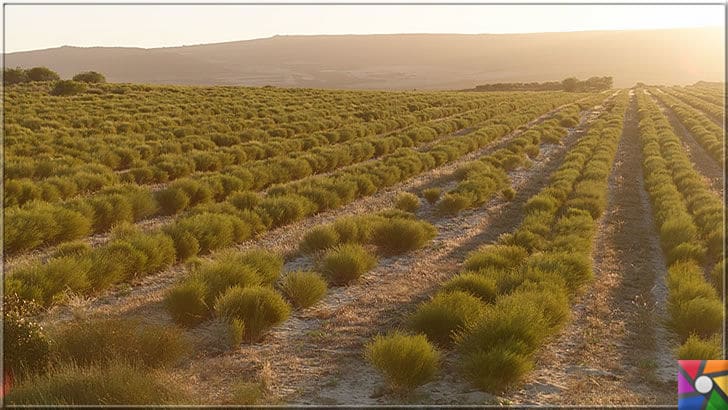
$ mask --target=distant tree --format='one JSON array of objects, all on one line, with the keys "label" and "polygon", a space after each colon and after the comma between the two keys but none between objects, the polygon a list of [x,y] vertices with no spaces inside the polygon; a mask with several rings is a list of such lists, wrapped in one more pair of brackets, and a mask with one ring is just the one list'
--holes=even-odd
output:
[{"label": "distant tree", "polygon": [[24,69],[17,67],[19,68],[8,68],[4,69],[3,81],[5,85],[9,85],[21,83],[28,82],[29,80],[27,73]]},{"label": "distant tree", "polygon": [[59,80],[49,94],[57,96],[66,96],[75,95],[81,93],[86,90],[86,86],[84,83],[71,80]]},{"label": "distant tree", "polygon": [[83,72],[75,75],[72,79],[75,81],[89,83],[105,83],[106,80],[103,74],[93,71],[89,71],[87,72]]},{"label": "distant tree", "polygon": [[562,86],[564,90],[565,91],[570,92],[574,92],[576,91],[579,84],[579,80],[575,78],[571,77],[571,78],[564,79],[562,82]]},{"label": "distant tree", "polygon": [[46,67],[34,67],[26,71],[27,75],[30,81],[54,81],[60,79],[59,75],[55,72]]}]

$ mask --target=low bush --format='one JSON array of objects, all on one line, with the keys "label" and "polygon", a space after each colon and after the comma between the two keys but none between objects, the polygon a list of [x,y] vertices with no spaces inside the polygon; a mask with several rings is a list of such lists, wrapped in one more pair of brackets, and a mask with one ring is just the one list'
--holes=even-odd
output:
[{"label": "low bush", "polygon": [[523,247],[512,245],[486,245],[471,253],[465,261],[464,266],[465,270],[476,271],[487,268],[508,269],[513,269],[522,263],[529,254]]},{"label": "low bush", "polygon": [[356,244],[344,244],[333,248],[324,255],[320,263],[321,270],[332,284],[339,285],[347,284],[357,279],[364,273],[376,266],[378,260],[367,249],[360,245]]},{"label": "low bush", "polygon": [[724,283],[725,275],[725,259],[723,259],[716,264],[711,271],[711,279],[715,288],[717,289],[719,293],[723,292]]},{"label": "low bush", "polygon": [[463,291],[481,299],[484,303],[492,303],[498,294],[498,290],[497,283],[495,279],[486,275],[469,272],[464,272],[457,275],[445,283],[443,290],[447,292],[458,291]]},{"label": "low bush", "polygon": [[254,268],[261,280],[263,284],[271,285],[277,281],[283,268],[283,258],[279,255],[275,253],[261,249],[253,249],[237,253],[234,253],[222,256],[220,260],[227,260]]},{"label": "low bush", "polygon": [[723,358],[720,336],[716,335],[710,338],[704,339],[696,335],[692,335],[679,347],[677,356],[681,360],[722,360]]},{"label": "low bush", "polygon": [[427,341],[424,335],[408,335],[397,332],[384,336],[380,335],[365,346],[365,358],[382,373],[391,385],[398,390],[409,390],[426,383],[434,378],[439,368],[440,353]]},{"label": "low bush", "polygon": [[328,225],[326,226],[318,226],[308,231],[304,236],[299,246],[300,251],[304,253],[310,253],[330,248],[338,244],[339,242],[339,236],[333,226]]},{"label": "low bush", "polygon": [[208,299],[206,284],[200,280],[187,280],[171,289],[165,297],[164,302],[165,307],[172,317],[175,323],[187,326],[193,326],[205,320],[209,316],[210,308],[207,304],[206,300]]},{"label": "low bush", "polygon": [[461,194],[455,193],[446,193],[442,198],[438,204],[437,209],[438,213],[445,215],[455,215],[464,210],[468,208],[474,201],[469,197]]},{"label": "low bush", "polygon": [[716,298],[697,297],[679,303],[676,308],[671,309],[671,318],[670,323],[675,332],[683,338],[687,338],[692,334],[696,334],[700,336],[707,337],[711,336],[721,331],[724,322],[723,311],[723,307],[721,301]]},{"label": "low bush", "polygon": [[425,334],[429,340],[441,346],[447,346],[452,342],[452,338],[455,332],[460,331],[473,324],[483,314],[484,304],[479,298],[463,291],[440,292],[429,301],[420,305],[409,320],[410,326],[415,332]]},{"label": "low bush", "polygon": [[69,96],[79,94],[85,91],[87,87],[84,83],[71,80],[59,80],[54,86],[50,92],[51,95],[56,96]]},{"label": "low bush", "polygon": [[6,293],[3,299],[3,337],[4,371],[16,378],[28,374],[43,373],[46,369],[50,359],[50,342],[43,329],[32,317],[40,312],[40,306],[31,301],[21,299],[16,295]]},{"label": "low bush", "polygon": [[126,363],[119,362],[83,367],[72,364],[60,366],[45,374],[20,380],[6,396],[6,403],[16,405],[63,405],[67,406],[90,405],[102,406],[117,405],[153,405],[183,403],[189,403],[189,399],[184,392],[178,389],[176,384],[158,372],[142,371]]},{"label": "low bush", "polygon": [[269,328],[285,321],[290,314],[291,308],[279,294],[271,288],[256,286],[244,288],[237,286],[229,289],[216,300],[215,311],[218,316],[229,320],[238,319],[243,322],[245,329],[244,340],[251,342],[258,341]]},{"label": "low bush", "polygon": [[93,83],[97,84],[107,82],[103,74],[93,71],[87,71],[89,72],[84,72],[74,75],[72,79],[74,81],[80,82]]},{"label": "low bush", "polygon": [[260,202],[260,197],[257,193],[248,191],[244,191],[242,192],[236,192],[228,197],[227,201],[232,204],[236,208],[242,210],[251,210],[255,208]]},{"label": "low bush", "polygon": [[294,306],[301,308],[310,307],[320,300],[326,294],[327,288],[326,282],[322,276],[315,272],[298,271],[294,272],[290,272],[285,276],[281,285],[281,289],[284,295],[291,301]]},{"label": "low bush", "polygon": [[439,188],[429,188],[422,191],[423,196],[430,205],[435,204],[439,199],[442,192],[443,191]]},{"label": "low bush", "polygon": [[233,257],[221,257],[220,259],[202,264],[198,270],[193,273],[193,277],[198,278],[206,285],[206,302],[208,306],[212,306],[218,296],[226,292],[229,288],[236,287],[250,287],[262,285],[262,278],[254,267],[240,263]]},{"label": "low bush", "polygon": [[155,195],[157,202],[163,215],[173,215],[178,213],[187,208],[190,203],[190,198],[184,190],[177,188],[168,188],[157,192]]},{"label": "low bush", "polygon": [[264,395],[263,386],[258,382],[248,382],[244,381],[236,383],[232,388],[233,392],[231,403],[235,405],[248,406],[259,404]]},{"label": "low bush", "polygon": [[376,244],[381,252],[388,255],[399,254],[414,250],[423,247],[436,236],[437,232],[436,228],[430,223],[422,221],[395,218],[379,223],[374,230],[372,241]]},{"label": "low bush", "polygon": [[70,256],[79,257],[89,254],[92,250],[91,246],[87,243],[83,241],[75,241],[73,242],[68,242],[60,244],[52,254],[51,257],[54,258],[58,258],[66,256]]},{"label": "low bush", "polygon": [[511,350],[508,345],[500,344],[489,349],[479,350],[465,354],[462,360],[462,369],[466,378],[477,387],[482,390],[495,393],[500,392],[508,386],[518,382],[530,371],[533,366],[532,360],[526,355],[517,351]]},{"label": "low bush", "polygon": [[419,209],[420,203],[419,198],[415,195],[411,193],[407,192],[401,192],[397,197],[395,201],[395,207],[406,212],[415,213]]},{"label": "low bush", "polygon": [[84,366],[103,363],[112,360],[119,360],[145,367],[156,368],[176,365],[190,350],[190,344],[183,333],[175,327],[141,323],[133,320],[115,319],[103,320],[80,320],[63,325],[51,335],[54,341],[53,350],[57,362],[71,362]]}]

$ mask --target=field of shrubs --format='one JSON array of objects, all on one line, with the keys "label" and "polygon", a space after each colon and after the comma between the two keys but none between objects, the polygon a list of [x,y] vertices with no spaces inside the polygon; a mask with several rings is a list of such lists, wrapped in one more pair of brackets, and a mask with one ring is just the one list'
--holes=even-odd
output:
[{"label": "field of shrubs", "polygon": [[[539,354],[563,332],[600,269],[593,256],[602,218],[613,206],[611,174],[629,117],[639,131],[644,188],[664,256],[665,305],[669,316],[653,322],[674,335],[672,355],[683,358],[717,358],[722,350],[723,200],[705,180],[681,140],[692,137],[717,164],[724,165],[721,94],[711,87],[648,87],[600,92],[387,92],[272,88],[155,86],[105,83],[98,73],[84,73],[69,81],[48,77],[32,80],[20,70],[17,83],[5,86],[4,263],[4,305],[5,400],[12,404],[328,404],[360,404],[356,396],[372,404],[429,403],[412,395],[448,378],[446,395],[472,387],[489,395],[492,404],[527,384],[532,370],[545,366]],[[376,386],[363,381],[339,392],[363,368]],[[670,125],[668,114],[685,125],[687,137]],[[340,395],[321,402],[325,390]]]}]

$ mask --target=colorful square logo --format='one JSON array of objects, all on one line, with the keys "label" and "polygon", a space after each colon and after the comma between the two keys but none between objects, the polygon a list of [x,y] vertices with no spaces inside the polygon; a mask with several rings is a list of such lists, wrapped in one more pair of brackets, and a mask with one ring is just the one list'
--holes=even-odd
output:
[{"label": "colorful square logo", "polygon": [[678,410],[728,410],[728,360],[679,360],[677,380],[678,388]]}]

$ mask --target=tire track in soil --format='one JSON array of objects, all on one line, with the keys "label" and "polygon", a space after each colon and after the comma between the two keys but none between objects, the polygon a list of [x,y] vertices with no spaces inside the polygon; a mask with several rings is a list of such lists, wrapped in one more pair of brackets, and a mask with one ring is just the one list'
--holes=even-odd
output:
[{"label": "tire track in soil", "polygon": [[599,222],[593,255],[595,279],[590,288],[578,298],[572,312],[572,321],[560,335],[538,355],[537,367],[524,387],[512,396],[514,403],[533,405],[674,405],[674,376],[677,370],[671,347],[677,345],[672,336],[662,324],[667,316],[665,309],[667,290],[665,284],[666,267],[647,194],[644,190],[641,151],[637,123],[636,99],[632,95],[625,119],[625,125],[609,180],[608,207]]},{"label": "tire track in soil", "polygon": [[[308,230],[317,225],[328,223],[344,215],[354,215],[377,211],[391,205],[398,193],[404,190],[417,190],[442,184],[451,179],[454,171],[463,164],[507,145],[509,141],[531,128],[551,118],[568,104],[564,104],[540,116],[500,139],[494,141],[480,149],[465,155],[452,162],[415,176],[407,180],[381,190],[373,195],[361,198],[340,208],[320,213],[298,222],[269,231],[260,236],[229,248],[223,249],[206,256],[204,259],[212,259],[219,253],[232,249],[244,250],[258,247],[288,255],[294,252],[299,241]],[[72,296],[67,304],[53,307],[40,318],[46,325],[68,320],[79,315],[130,315],[143,316],[145,320],[169,323],[170,319],[161,307],[161,302],[165,291],[187,273],[185,264],[177,264],[162,272],[144,277],[135,283],[122,284],[99,296],[94,297]]]},{"label": "tire track in soil", "polygon": [[[241,375],[252,375],[265,370],[273,401],[295,404],[382,404],[400,399],[377,393],[382,380],[361,358],[362,346],[378,331],[384,331],[400,325],[405,313],[434,292],[442,281],[458,272],[460,263],[468,252],[510,230],[521,220],[523,203],[545,185],[567,151],[585,130],[571,132],[564,145],[543,145],[539,156],[530,168],[518,170],[509,175],[518,194],[511,203],[497,197],[481,208],[464,212],[453,218],[437,218],[428,205],[423,206],[421,217],[434,223],[439,229],[438,237],[427,247],[398,257],[381,259],[378,266],[353,285],[331,289],[323,301],[311,308],[295,312],[289,320],[272,330],[260,344],[241,345],[236,351],[196,361],[178,377],[194,385],[194,390],[209,392],[206,402],[222,402],[230,395],[229,386]],[[430,393],[422,399],[429,403],[481,403],[490,399],[488,394],[473,391],[459,379],[449,357],[450,369],[444,371],[445,377],[425,387]]]},{"label": "tire track in soil", "polygon": [[682,123],[672,109],[665,104],[648,91],[645,91],[660,109],[662,113],[668,120],[674,132],[678,136],[694,167],[707,181],[712,190],[722,198],[724,195],[724,168],[712,157],[705,150],[698,142],[689,130]]}]

